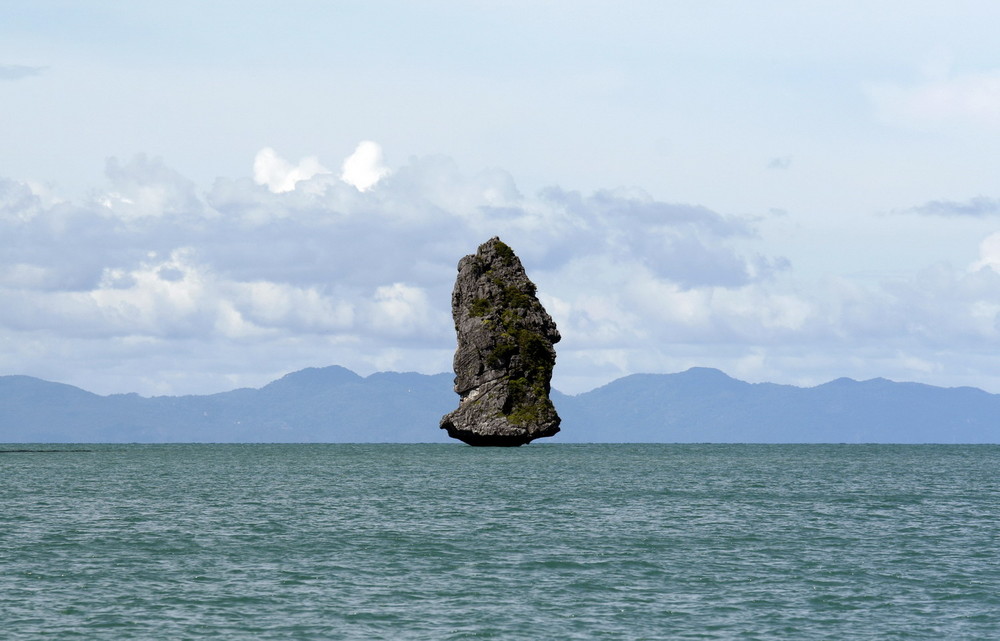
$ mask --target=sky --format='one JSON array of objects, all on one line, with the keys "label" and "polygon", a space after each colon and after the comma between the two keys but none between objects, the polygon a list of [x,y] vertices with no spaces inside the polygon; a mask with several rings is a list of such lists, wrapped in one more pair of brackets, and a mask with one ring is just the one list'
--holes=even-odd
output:
[{"label": "sky", "polygon": [[516,0],[216,1],[7,0],[0,7],[0,374],[31,375],[100,393],[201,394],[262,385],[292,370],[338,364],[364,375],[377,371],[450,372],[455,343],[449,298],[459,259],[496,234],[518,253],[562,335],[553,385],[565,393],[582,393],[624,375],[716,367],[741,380],[811,386],[843,377],[1000,389],[1000,3],[982,1],[813,2]]}]

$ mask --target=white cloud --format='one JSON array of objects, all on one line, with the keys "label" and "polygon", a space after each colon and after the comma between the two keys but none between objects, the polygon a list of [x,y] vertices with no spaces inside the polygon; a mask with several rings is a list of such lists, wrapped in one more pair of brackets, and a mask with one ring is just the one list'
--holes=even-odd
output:
[{"label": "white cloud", "polygon": [[979,259],[971,265],[970,270],[975,271],[982,269],[991,269],[996,272],[1000,273],[1000,232],[990,235],[981,242],[979,249]]},{"label": "white cloud", "polygon": [[331,173],[323,167],[315,156],[309,156],[301,159],[297,165],[293,165],[285,159],[277,155],[274,149],[266,146],[255,155],[253,166],[253,173],[254,181],[259,185],[266,185],[271,192],[278,193],[289,192],[296,188],[297,183],[317,175]]},{"label": "white cloud", "polygon": [[382,148],[377,143],[370,141],[361,141],[351,155],[344,160],[342,167],[341,179],[361,191],[367,191],[373,187],[390,172],[383,162]]},{"label": "white cloud", "polygon": [[446,315],[443,306],[432,304],[425,289],[399,282],[376,288],[371,310],[371,327],[390,336],[406,337],[439,338],[446,334],[446,329],[451,329],[450,313]]},{"label": "white cloud", "polygon": [[219,179],[205,196],[160,161],[141,157],[108,163],[109,188],[79,203],[42,199],[24,184],[0,179],[0,370],[76,382],[97,391],[184,392],[217,391],[302,367],[337,363],[364,372],[387,366],[430,373],[449,370],[454,341],[449,299],[458,259],[495,234],[516,249],[562,332],[555,387],[580,392],[616,376],[638,371],[670,371],[696,365],[716,366],[751,379],[798,382],[860,374],[964,381],[961,363],[1000,348],[1000,234],[987,238],[967,271],[939,267],[886,283],[860,283],[843,276],[804,284],[779,257],[756,255],[756,221],[692,205],[662,202],[635,188],[583,194],[552,187],[534,195],[521,195],[509,174],[494,170],[466,176],[446,158],[413,159],[374,188],[363,192],[333,176],[314,175],[289,191],[274,191],[247,178]]},{"label": "white cloud", "polygon": [[234,295],[234,310],[258,327],[279,329],[305,333],[335,333],[352,328],[355,321],[355,309],[352,303],[326,295],[316,287],[301,287],[267,281],[255,281],[247,283],[233,283],[229,285]]},{"label": "white cloud", "polygon": [[141,154],[123,164],[113,157],[106,162],[105,173],[111,184],[111,189],[97,194],[94,199],[108,212],[125,219],[133,219],[162,216],[167,214],[188,215],[201,215],[203,207],[192,182],[166,166],[160,158],[149,158]]},{"label": "white cloud", "polygon": [[42,201],[29,185],[16,181],[0,178],[0,218],[15,218],[25,222],[35,216],[42,208]]}]

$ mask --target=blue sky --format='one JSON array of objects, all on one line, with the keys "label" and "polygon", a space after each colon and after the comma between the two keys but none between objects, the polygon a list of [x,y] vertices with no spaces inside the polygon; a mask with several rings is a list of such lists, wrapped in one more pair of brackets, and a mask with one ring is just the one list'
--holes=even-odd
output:
[{"label": "blue sky", "polygon": [[1000,5],[984,2],[324,2],[14,2],[0,8],[0,371],[29,374],[101,392],[203,393],[259,384],[301,367],[340,363],[364,374],[379,370],[449,371],[454,342],[448,299],[457,259],[497,233],[520,254],[563,335],[554,384],[566,392],[581,392],[625,374],[713,366],[745,380],[812,385],[843,376],[977,386],[1000,393],[1000,185],[1000,48],[995,37]]}]

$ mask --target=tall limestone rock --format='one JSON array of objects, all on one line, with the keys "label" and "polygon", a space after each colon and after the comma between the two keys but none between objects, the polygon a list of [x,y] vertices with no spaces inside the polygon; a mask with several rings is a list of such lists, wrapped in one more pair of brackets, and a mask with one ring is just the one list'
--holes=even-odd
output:
[{"label": "tall limestone rock", "polygon": [[458,342],[454,358],[455,390],[460,396],[459,407],[442,418],[440,427],[453,437],[471,445],[498,446],[518,446],[558,432],[560,420],[549,397],[551,377],[556,355],[553,345],[561,339],[555,323],[535,296],[536,287],[528,278],[520,261],[508,246],[495,237],[478,247],[478,253],[461,258],[452,298],[452,308]]}]

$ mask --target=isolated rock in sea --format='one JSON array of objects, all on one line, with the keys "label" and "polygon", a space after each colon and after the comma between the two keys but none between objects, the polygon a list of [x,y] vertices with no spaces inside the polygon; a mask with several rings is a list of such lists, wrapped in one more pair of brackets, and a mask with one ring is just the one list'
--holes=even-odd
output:
[{"label": "isolated rock in sea", "polygon": [[536,297],[536,287],[528,278],[520,261],[509,246],[495,237],[479,246],[477,253],[461,258],[452,298],[452,308],[458,343],[454,358],[455,390],[461,397],[458,408],[442,418],[440,427],[453,437],[471,445],[496,446],[519,446],[541,437],[552,436],[559,431],[560,419],[549,397],[551,376],[556,356],[553,344],[561,340],[556,325]]}]

